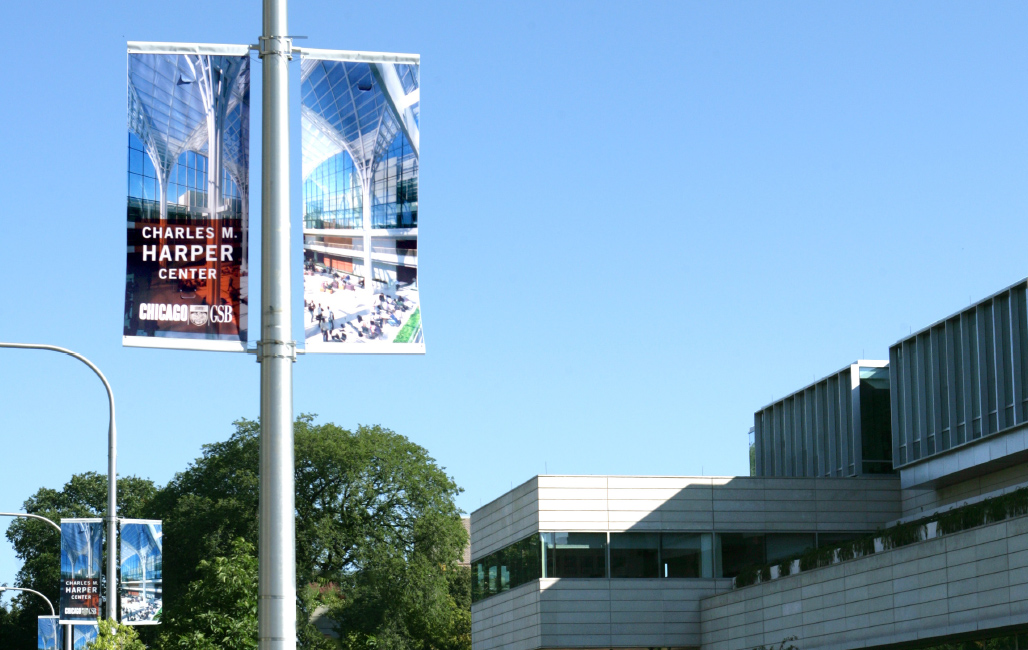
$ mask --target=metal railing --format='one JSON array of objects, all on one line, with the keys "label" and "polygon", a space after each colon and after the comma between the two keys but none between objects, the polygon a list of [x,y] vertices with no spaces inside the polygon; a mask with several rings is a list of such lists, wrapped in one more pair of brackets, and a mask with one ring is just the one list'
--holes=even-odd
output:
[{"label": "metal railing", "polygon": [[363,252],[363,245],[334,243],[321,241],[309,241],[304,243],[307,245],[313,245],[354,251],[359,252]]},{"label": "metal railing", "polygon": [[404,249],[376,246],[372,246],[372,252],[376,253],[389,254],[399,256],[410,256],[417,257],[417,249]]}]

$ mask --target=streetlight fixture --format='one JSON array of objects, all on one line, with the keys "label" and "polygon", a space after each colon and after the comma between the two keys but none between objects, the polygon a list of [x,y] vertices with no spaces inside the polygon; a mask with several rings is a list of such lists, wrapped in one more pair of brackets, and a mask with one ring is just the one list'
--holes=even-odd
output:
[{"label": "streetlight fixture", "polygon": [[90,361],[78,353],[61,347],[43,344],[28,344],[0,342],[0,348],[47,350],[62,353],[77,359],[86,365],[100,378],[107,392],[109,404],[108,459],[108,501],[107,514],[105,518],[107,526],[107,548],[108,552],[107,565],[107,615],[110,620],[116,620],[117,581],[116,560],[117,556],[116,545],[117,499],[116,470],[116,442],[115,405],[112,388],[103,373]]},{"label": "streetlight fixture", "polygon": [[20,591],[32,593],[44,599],[47,603],[51,611],[51,615],[54,616],[56,615],[54,608],[50,600],[46,596],[39,592],[31,589],[26,588],[8,587],[0,586],[0,593],[7,591]]}]

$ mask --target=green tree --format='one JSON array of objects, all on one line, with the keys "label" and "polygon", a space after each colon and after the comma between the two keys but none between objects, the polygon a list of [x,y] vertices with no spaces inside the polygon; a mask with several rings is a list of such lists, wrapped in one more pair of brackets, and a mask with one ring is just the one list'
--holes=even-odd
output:
[{"label": "green tree", "polygon": [[139,638],[136,630],[131,626],[121,625],[109,619],[104,618],[99,621],[99,631],[97,639],[88,645],[88,650],[148,650]]},{"label": "green tree", "polygon": [[[330,424],[315,424],[312,416],[300,416],[295,427],[298,639],[309,650],[343,647],[407,650],[467,650],[470,646],[470,573],[459,564],[468,539],[454,501],[461,490],[425,450],[402,436],[377,426],[362,426],[352,432]],[[141,640],[160,650],[191,648],[229,650],[252,647],[256,639],[259,424],[240,419],[228,440],[204,446],[202,455],[159,491],[148,481],[132,477],[119,480],[119,507],[121,516],[162,519],[164,523],[164,604],[161,627],[138,630]],[[59,537],[40,522],[24,521],[7,533],[25,564],[18,582],[56,596],[59,573]],[[61,491],[42,489],[26,503],[27,510],[53,518],[102,515],[106,498],[105,478],[99,474],[76,475]],[[0,613],[0,626],[17,628],[24,636],[10,637],[29,648],[35,636],[36,607],[24,609],[19,602],[9,611]],[[327,641],[308,621],[317,608],[327,609],[341,636],[340,643]]]},{"label": "green tree", "polygon": [[[43,521],[19,518],[10,523],[6,535],[23,564],[14,581],[17,586],[30,588],[45,594],[56,606],[59,599],[60,557],[60,534]],[[82,517],[101,517],[106,513],[107,490],[107,475],[89,472],[75,475],[60,489],[41,488],[23,503],[25,513],[41,515],[59,523],[61,518]],[[0,618],[4,622],[0,633],[6,644],[9,640],[12,647],[28,647],[36,643],[37,615],[49,613],[48,607],[36,596],[23,593],[15,598],[10,608]],[[158,490],[152,481],[133,476],[118,478],[118,500],[119,516],[133,518],[141,517]]]},{"label": "green tree", "polygon": [[186,586],[178,606],[163,616],[158,646],[163,650],[248,650],[257,648],[258,629],[257,614],[258,592],[258,565],[255,546],[240,538],[231,542],[229,556],[200,561],[195,572],[197,578]]},{"label": "green tree", "polygon": [[[298,598],[299,620],[306,621],[317,605],[327,605],[347,647],[406,648],[469,648],[452,640],[463,637],[461,611],[450,591],[467,537],[453,499],[461,491],[424,449],[395,433],[377,426],[362,426],[352,432],[330,424],[315,424],[312,416],[299,416],[295,424],[297,577],[301,597],[309,584],[334,585],[311,599]],[[257,534],[259,424],[241,419],[229,440],[205,446],[201,457],[169,483],[154,500],[152,515],[165,520],[165,616],[172,616],[184,605],[184,586],[196,580],[202,559],[227,555],[231,540],[239,537],[256,546]],[[301,642],[321,643],[317,632],[302,624],[299,634]]]}]

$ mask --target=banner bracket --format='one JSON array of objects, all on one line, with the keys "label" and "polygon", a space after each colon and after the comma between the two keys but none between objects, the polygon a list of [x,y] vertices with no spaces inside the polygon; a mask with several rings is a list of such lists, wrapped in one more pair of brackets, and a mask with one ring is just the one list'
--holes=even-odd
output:
[{"label": "banner bracket", "polygon": [[292,60],[294,49],[292,45],[292,37],[288,36],[260,36],[257,49],[259,53],[260,58],[270,54],[280,54],[286,56],[288,60]]},{"label": "banner bracket", "polygon": [[[291,359],[294,364],[297,359],[297,354],[303,354],[304,350],[298,350],[296,341],[267,340],[269,341],[258,340],[256,343],[257,347],[253,351],[247,350],[256,355],[256,362],[260,364],[264,358],[286,358]],[[266,354],[264,351],[264,344],[271,346],[279,345],[288,346],[289,354]]]}]

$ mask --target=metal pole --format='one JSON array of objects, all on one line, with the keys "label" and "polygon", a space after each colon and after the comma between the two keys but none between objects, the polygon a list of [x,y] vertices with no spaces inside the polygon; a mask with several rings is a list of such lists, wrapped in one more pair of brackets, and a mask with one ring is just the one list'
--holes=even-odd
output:
[{"label": "metal pole", "polygon": [[51,616],[56,615],[54,608],[50,600],[46,596],[39,592],[31,589],[26,588],[8,587],[0,587],[0,592],[7,591],[20,591],[32,593],[42,598],[46,601],[48,605],[51,610]]},{"label": "metal pole", "polygon": [[8,516],[15,517],[30,518],[45,521],[56,529],[60,534],[61,530],[59,525],[47,518],[38,515],[21,513],[5,512],[0,512],[0,516]]},{"label": "metal pole", "polygon": [[291,333],[290,256],[289,73],[292,45],[288,37],[286,0],[263,0],[263,34],[259,42],[263,71],[262,176],[262,333],[257,352],[261,368],[261,402],[259,544],[259,575],[258,646],[260,650],[293,650],[296,646],[295,539],[294,528],[294,462],[292,408],[292,364],[295,359],[295,345]]},{"label": "metal pole", "polygon": [[109,403],[108,462],[108,501],[106,521],[107,525],[107,586],[106,593],[108,618],[116,621],[117,589],[117,580],[116,523],[117,519],[116,448],[117,439],[115,419],[115,405],[112,388],[104,375],[94,364],[84,357],[70,350],[56,346],[41,344],[0,343],[0,348],[48,350],[66,354],[84,363],[100,378],[107,392]]}]

